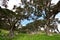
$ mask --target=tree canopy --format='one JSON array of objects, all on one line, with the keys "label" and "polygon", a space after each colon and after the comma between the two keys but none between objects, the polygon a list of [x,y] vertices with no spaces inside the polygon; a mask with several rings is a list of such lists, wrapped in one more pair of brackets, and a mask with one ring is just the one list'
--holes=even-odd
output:
[{"label": "tree canopy", "polygon": [[[46,22],[45,23],[41,22],[41,24],[42,24],[48,25],[46,27],[46,33],[48,33],[48,28],[50,25],[50,21],[55,19],[55,17],[58,13],[59,11],[60,13],[60,0],[59,1],[57,4],[52,6],[51,1],[52,0],[31,0],[29,1],[25,0],[21,0],[21,3],[22,5],[21,4],[18,8],[15,4],[13,10],[9,10],[8,7],[7,3],[8,3],[9,0],[3,0],[2,5],[3,6],[6,8],[2,8],[0,5],[0,28],[5,29],[9,29],[10,30],[10,34],[13,35],[11,33],[13,33],[15,28],[19,28],[17,27],[21,24],[21,20],[28,19],[26,20],[31,20],[31,19],[35,21],[37,20],[41,17],[43,16],[44,20],[46,20]],[[35,22],[37,27],[38,24],[39,26],[40,24],[40,22],[39,21]],[[22,8],[22,6],[23,4],[24,6]],[[14,25],[18,24],[17,25],[17,26]],[[12,11],[15,10],[14,12]],[[44,12],[43,13],[43,11],[44,11]],[[37,22],[38,22],[38,23],[37,24]]]}]

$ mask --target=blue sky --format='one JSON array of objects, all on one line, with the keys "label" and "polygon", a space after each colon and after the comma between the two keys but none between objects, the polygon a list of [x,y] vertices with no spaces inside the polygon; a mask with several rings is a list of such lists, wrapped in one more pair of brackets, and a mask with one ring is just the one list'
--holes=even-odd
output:
[{"label": "blue sky", "polygon": [[24,26],[28,23],[33,22],[33,20],[29,20],[31,21],[24,19],[26,20],[24,20],[20,23]]}]

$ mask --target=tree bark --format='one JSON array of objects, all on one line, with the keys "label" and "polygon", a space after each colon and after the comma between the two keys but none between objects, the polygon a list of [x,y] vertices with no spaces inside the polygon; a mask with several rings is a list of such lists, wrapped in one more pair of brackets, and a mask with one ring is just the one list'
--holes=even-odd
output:
[{"label": "tree bark", "polygon": [[14,27],[15,26],[11,27],[9,34],[9,37],[13,38],[14,36]]},{"label": "tree bark", "polygon": [[46,22],[45,26],[46,25],[45,27],[45,31],[48,36],[50,34],[49,30],[50,20],[48,19],[47,18]]}]

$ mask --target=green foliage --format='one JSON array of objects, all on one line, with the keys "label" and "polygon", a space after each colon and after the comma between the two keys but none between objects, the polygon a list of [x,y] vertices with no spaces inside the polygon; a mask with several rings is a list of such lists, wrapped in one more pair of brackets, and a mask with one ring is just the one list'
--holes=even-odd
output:
[{"label": "green foliage", "polygon": [[[7,27],[11,25],[7,25],[12,23],[12,19],[16,17],[16,13],[8,9],[0,8],[0,26],[1,28],[5,28],[6,29],[6,28],[10,28],[10,27]],[[7,24],[7,23],[9,23]],[[14,21],[14,20],[13,20]]]}]

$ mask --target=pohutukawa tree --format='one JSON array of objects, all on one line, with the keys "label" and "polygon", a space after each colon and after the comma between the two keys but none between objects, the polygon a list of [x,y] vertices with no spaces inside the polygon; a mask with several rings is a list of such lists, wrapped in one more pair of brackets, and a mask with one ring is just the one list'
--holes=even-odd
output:
[{"label": "pohutukawa tree", "polygon": [[[51,1],[52,0],[29,0],[31,1],[25,0],[21,0],[21,4],[23,4],[18,7],[17,8],[15,4],[13,9],[17,9],[16,10],[14,13],[12,10],[7,9],[8,6],[7,3],[9,0],[3,0],[3,1],[2,5],[6,8],[1,8],[0,6],[0,25],[4,27],[3,28],[6,27],[8,27],[9,25],[10,29],[9,27],[10,31],[10,35],[13,35],[15,27],[15,24],[20,21],[21,23],[21,20],[27,19],[28,20],[33,19],[31,20],[36,20],[41,17],[43,16],[43,17],[46,21],[45,25],[47,25],[46,28],[46,33],[49,34],[50,20],[55,18],[56,14],[58,14],[59,11],[60,13],[60,0],[56,5],[52,6]],[[35,17],[32,16],[33,14],[34,16]],[[43,12],[44,10],[44,14]],[[5,25],[6,26],[4,26],[4,25]]]}]

